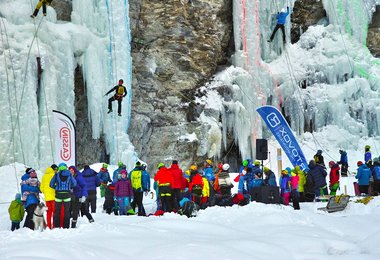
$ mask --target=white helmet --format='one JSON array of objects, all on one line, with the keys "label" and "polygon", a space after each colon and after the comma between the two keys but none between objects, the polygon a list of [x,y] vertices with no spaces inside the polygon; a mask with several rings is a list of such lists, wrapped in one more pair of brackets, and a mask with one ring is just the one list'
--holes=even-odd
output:
[{"label": "white helmet", "polygon": [[230,167],[230,165],[228,164],[223,164],[222,168],[224,171],[228,171]]}]

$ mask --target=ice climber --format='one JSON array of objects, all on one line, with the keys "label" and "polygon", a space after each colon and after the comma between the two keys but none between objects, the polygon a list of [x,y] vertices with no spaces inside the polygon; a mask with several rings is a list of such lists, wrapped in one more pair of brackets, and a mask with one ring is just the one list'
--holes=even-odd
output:
[{"label": "ice climber", "polygon": [[114,91],[115,91],[115,95],[108,99],[108,113],[111,113],[112,111],[112,102],[115,100],[119,101],[118,102],[118,115],[121,116],[121,104],[123,97],[125,97],[127,95],[127,91],[125,86],[123,86],[123,81],[124,80],[120,79],[117,85],[110,90],[105,94],[105,96]]},{"label": "ice climber", "polygon": [[272,42],[275,35],[278,29],[281,29],[282,31],[284,45],[286,42],[285,27],[286,19],[290,12],[289,11],[289,7],[287,7],[287,11],[285,13],[285,8],[282,9],[280,13],[279,11],[276,16],[277,22],[277,23],[269,40],[268,41],[268,42]]},{"label": "ice climber", "polygon": [[40,0],[37,4],[35,9],[32,15],[30,16],[33,18],[35,18],[38,14],[39,10],[41,7],[42,5],[43,11],[43,15],[46,16],[46,8],[47,10],[46,6],[51,4],[52,0]]}]

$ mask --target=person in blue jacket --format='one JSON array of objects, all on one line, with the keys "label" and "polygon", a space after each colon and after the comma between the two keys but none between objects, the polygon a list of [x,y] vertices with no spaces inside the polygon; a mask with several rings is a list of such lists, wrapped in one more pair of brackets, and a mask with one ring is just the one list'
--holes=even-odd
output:
[{"label": "person in blue jacket", "polygon": [[215,192],[213,186],[214,188],[215,175],[214,177],[212,162],[210,159],[206,159],[204,163],[204,178],[205,176],[209,183],[209,206],[214,206],[215,202]]},{"label": "person in blue jacket", "polygon": [[118,165],[118,169],[116,169],[113,173],[112,180],[112,184],[115,185],[116,183],[120,178],[121,177],[117,175],[121,172],[120,171],[124,169],[125,171],[126,167],[123,163],[124,162],[119,162]]},{"label": "person in blue jacket", "polygon": [[25,173],[21,178],[22,182],[21,183],[21,194],[24,194],[24,191],[28,193],[27,197],[24,203],[24,207],[27,213],[23,227],[27,227],[33,230],[34,230],[34,223],[32,219],[33,217],[34,211],[37,206],[39,202],[39,185],[37,186],[33,186],[29,184],[27,180],[32,177],[35,178],[37,177],[35,170],[31,168],[26,168]]},{"label": "person in blue jacket", "polygon": [[[69,228],[70,222],[70,217],[71,195],[71,191],[77,184],[76,180],[71,174],[71,172],[67,169],[67,165],[65,163],[61,163],[58,167],[58,171],[51,180],[50,185],[51,188],[55,189],[56,193],[55,202],[54,223],[54,227],[58,228],[59,227],[63,226],[63,228]],[[64,218],[63,225],[61,225],[60,220],[60,215],[62,205],[64,208]]]},{"label": "person in blue jacket", "polygon": [[372,173],[369,167],[361,161],[358,161],[357,164],[358,167],[356,176],[354,177],[359,180],[358,181],[359,189],[361,194],[368,194],[369,183]]},{"label": "person in blue jacket", "polygon": [[368,165],[372,159],[370,148],[372,148],[368,145],[365,146],[364,162],[364,163]]},{"label": "person in blue jacket", "polygon": [[276,177],[274,173],[269,168],[265,167],[264,168],[264,175],[265,173],[264,185],[268,186],[272,186],[276,187],[277,186]]},{"label": "person in blue jacket", "polygon": [[341,170],[341,176],[343,177],[347,177],[348,169],[348,159],[347,152],[343,150],[339,150],[340,155],[340,159],[337,163],[342,165]]},{"label": "person in blue jacket", "polygon": [[86,201],[86,207],[89,211],[89,207],[91,206],[91,213],[96,213],[96,208],[97,194],[96,190],[100,185],[100,180],[99,180],[97,172],[92,169],[91,169],[89,165],[85,165],[82,174],[84,180],[86,184],[88,195]]},{"label": "person in blue jacket", "polygon": [[286,13],[284,8],[280,11],[282,12],[278,12],[276,16],[277,22],[277,23],[269,40],[268,41],[268,42],[272,42],[275,35],[278,29],[282,29],[283,39],[284,45],[286,42],[285,27],[286,19],[290,12],[289,11],[289,7],[287,7],[287,9]]},{"label": "person in blue jacket", "polygon": [[84,214],[88,219],[90,223],[94,222],[92,215],[88,212],[88,210],[85,206],[86,197],[88,196],[87,188],[81,172],[77,170],[76,166],[71,166],[70,165],[69,170],[77,182],[77,185],[73,188],[72,201],[71,209],[72,211],[72,217],[71,228],[76,228],[77,221],[79,213],[79,210],[81,210],[83,216]]},{"label": "person in blue jacket", "polygon": [[254,165],[249,164],[247,168],[247,171],[245,175],[241,175],[240,179],[239,180],[238,189],[239,193],[248,194],[246,193],[251,193],[254,187],[258,187],[263,185],[262,175],[262,171],[260,168],[260,163],[259,161],[255,161]]}]

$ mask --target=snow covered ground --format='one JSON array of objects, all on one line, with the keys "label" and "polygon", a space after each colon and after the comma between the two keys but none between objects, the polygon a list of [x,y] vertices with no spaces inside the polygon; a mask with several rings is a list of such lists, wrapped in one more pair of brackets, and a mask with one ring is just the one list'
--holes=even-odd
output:
[{"label": "snow covered ground", "polygon": [[[130,257],[138,259],[291,259],[380,259],[380,249],[377,245],[380,240],[380,228],[377,224],[380,220],[380,197],[375,198],[367,205],[350,202],[345,211],[330,214],[316,209],[327,204],[323,202],[301,203],[301,211],[294,211],[292,207],[280,205],[267,205],[255,202],[243,207],[235,206],[226,208],[216,207],[201,210],[196,218],[189,218],[172,213],[159,217],[115,216],[101,213],[102,199],[98,199],[98,209],[94,216],[95,222],[90,224],[86,218],[79,218],[78,229],[57,229],[40,232],[22,228],[14,232],[10,232],[10,223],[7,211],[9,204],[18,190],[13,166],[0,167],[0,181],[5,184],[0,192],[0,259],[96,259]],[[146,196],[144,202],[147,212],[153,212],[155,208],[155,201]],[[17,164],[16,169],[20,178],[24,165]],[[100,167],[100,163],[92,166],[96,171]],[[348,182],[352,181],[351,177],[344,179]],[[40,171],[39,178],[43,177]]]}]

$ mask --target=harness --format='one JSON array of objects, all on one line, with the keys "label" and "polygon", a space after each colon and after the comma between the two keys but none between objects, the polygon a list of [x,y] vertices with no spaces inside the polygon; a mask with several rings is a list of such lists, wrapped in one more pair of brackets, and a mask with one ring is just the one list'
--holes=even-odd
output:
[{"label": "harness", "polygon": [[43,215],[39,215],[35,213],[32,214],[38,217],[43,217]]}]

